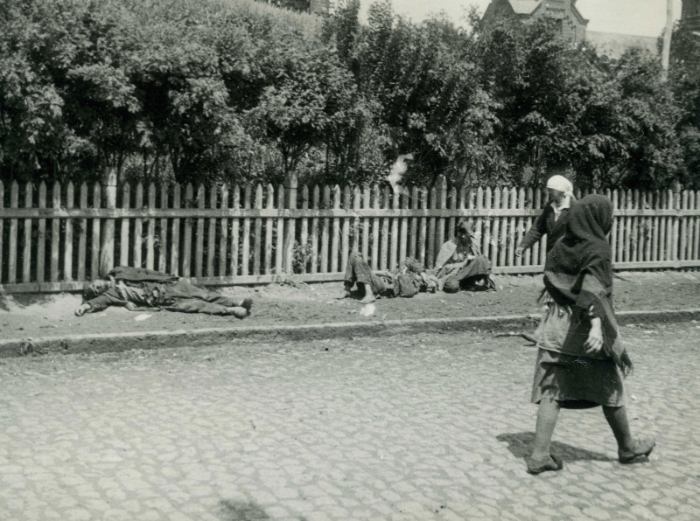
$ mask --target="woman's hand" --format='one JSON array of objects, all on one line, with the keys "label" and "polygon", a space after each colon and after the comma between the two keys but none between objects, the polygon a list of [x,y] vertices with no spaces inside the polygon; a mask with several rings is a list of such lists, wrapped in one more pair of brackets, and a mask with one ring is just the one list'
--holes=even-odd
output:
[{"label": "woman's hand", "polygon": [[584,344],[587,353],[591,354],[598,353],[602,348],[604,343],[601,318],[591,318],[591,328],[587,339]]}]

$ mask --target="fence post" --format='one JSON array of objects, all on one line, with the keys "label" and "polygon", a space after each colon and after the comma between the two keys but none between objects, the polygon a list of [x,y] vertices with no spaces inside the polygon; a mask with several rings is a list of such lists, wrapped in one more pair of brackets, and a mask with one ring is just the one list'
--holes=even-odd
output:
[{"label": "fence post", "polygon": [[[105,220],[104,226],[102,230],[102,241],[100,254],[99,275],[104,278],[110,270],[114,267],[114,244],[115,222],[114,218],[110,218]],[[117,173],[116,169],[112,167],[106,172],[103,184],[105,192],[105,208],[112,210],[116,209],[117,187]]]},{"label": "fence post", "polygon": [[680,214],[681,206],[681,188],[680,184],[676,182],[673,187],[673,209],[675,210],[675,214],[673,218],[673,231],[672,254],[671,260],[675,261],[679,261],[680,227],[681,218]]}]

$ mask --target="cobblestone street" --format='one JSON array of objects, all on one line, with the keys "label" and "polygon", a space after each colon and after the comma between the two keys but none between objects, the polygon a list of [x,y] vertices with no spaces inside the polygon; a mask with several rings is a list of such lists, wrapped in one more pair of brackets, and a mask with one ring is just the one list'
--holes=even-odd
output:
[{"label": "cobblestone street", "polygon": [[533,436],[536,408],[528,402],[536,350],[517,337],[496,338],[477,334],[433,334],[276,344],[240,343],[236,345],[126,352],[117,354],[25,357],[0,360],[0,519],[10,521],[84,521],[423,520],[655,520],[694,521],[700,518],[700,414],[696,408],[700,393],[700,324],[691,323],[669,326],[629,327],[622,331],[637,367],[627,386],[633,431],[655,434],[659,443],[648,464],[621,466],[616,460],[616,445],[600,410],[563,411],[556,431],[554,451],[566,461],[562,472],[528,476],[523,460]]}]

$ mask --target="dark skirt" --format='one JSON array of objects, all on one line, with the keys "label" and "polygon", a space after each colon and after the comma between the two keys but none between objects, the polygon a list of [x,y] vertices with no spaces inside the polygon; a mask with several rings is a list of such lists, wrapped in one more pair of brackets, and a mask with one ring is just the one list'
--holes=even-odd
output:
[{"label": "dark skirt", "polygon": [[622,373],[612,360],[601,360],[584,357],[577,357],[560,353],[539,349],[536,363],[531,402],[538,403],[544,397],[549,397],[558,401],[562,407],[575,408],[593,407],[599,405],[618,407],[624,405],[624,390]]},{"label": "dark skirt", "polygon": [[544,396],[559,401],[562,407],[571,408],[582,408],[600,405],[615,407],[624,405],[624,397],[623,374],[611,358],[593,358],[586,356],[561,353],[569,347],[565,339],[573,339],[567,333],[571,325],[571,311],[549,300],[542,321],[535,334],[540,348],[537,355],[531,401],[538,404]]}]

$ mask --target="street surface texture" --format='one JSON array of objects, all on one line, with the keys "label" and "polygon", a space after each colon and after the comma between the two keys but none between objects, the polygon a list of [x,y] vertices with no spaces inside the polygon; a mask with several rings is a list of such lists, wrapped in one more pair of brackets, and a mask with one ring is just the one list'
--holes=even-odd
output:
[{"label": "street surface texture", "polygon": [[700,380],[700,324],[691,322],[670,326],[626,327],[623,332],[637,368],[627,383],[629,413],[634,432],[657,435],[658,445],[648,463],[623,467],[616,461],[616,446],[600,409],[561,412],[553,450],[566,462],[563,472],[529,476],[523,460],[532,441],[536,410],[528,401],[536,351],[519,338],[486,336],[476,332],[457,334],[426,333],[402,336],[270,344],[244,342],[233,345],[102,354],[38,356],[0,360],[0,519],[10,521],[95,521],[424,520],[656,520],[695,521],[700,519]]},{"label": "street surface texture", "polygon": [[[243,320],[233,318],[152,310],[129,311],[123,308],[114,308],[77,318],[73,313],[80,303],[79,295],[60,294],[37,297],[22,295],[11,296],[0,294],[0,330],[5,338],[38,338],[50,336],[107,333],[143,332],[158,330],[291,325],[433,318],[455,318],[531,314],[540,312],[537,297],[542,287],[542,276],[504,276],[494,276],[498,286],[497,292],[472,292],[419,294],[412,298],[379,299],[372,314],[364,315],[359,301],[355,299],[337,299],[343,292],[342,282],[317,284],[279,285],[220,289],[227,295],[254,298],[253,315]],[[680,310],[700,307],[700,272],[621,272],[615,280],[615,305],[617,310]]]}]

